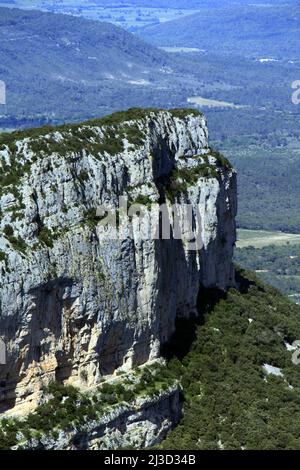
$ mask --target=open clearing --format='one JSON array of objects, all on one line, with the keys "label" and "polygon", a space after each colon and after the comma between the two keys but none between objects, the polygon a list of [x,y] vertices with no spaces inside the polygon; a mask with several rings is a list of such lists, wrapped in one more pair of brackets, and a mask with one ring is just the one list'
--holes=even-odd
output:
[{"label": "open clearing", "polygon": [[181,47],[162,47],[164,46],[158,48],[165,51],[165,52],[174,53],[186,53],[201,52],[205,52],[205,50],[197,48]]},{"label": "open clearing", "polygon": [[279,232],[239,229],[237,235],[238,240],[237,245],[238,248],[242,248],[250,246],[254,246],[256,248],[260,248],[271,245],[282,246],[288,243],[293,244],[300,244],[300,234],[294,234]]},{"label": "open clearing", "polygon": [[186,100],[190,103],[194,104],[198,106],[213,108],[224,108],[241,109],[246,107],[247,106],[239,105],[235,105],[234,103],[230,103],[228,102],[209,99],[204,98],[199,96],[194,96],[196,97],[190,97]]}]

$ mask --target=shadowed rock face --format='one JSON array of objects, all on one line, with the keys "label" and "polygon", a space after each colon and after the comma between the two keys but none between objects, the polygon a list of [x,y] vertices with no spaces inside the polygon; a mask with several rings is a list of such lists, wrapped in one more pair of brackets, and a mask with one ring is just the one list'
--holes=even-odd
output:
[{"label": "shadowed rock face", "polygon": [[[187,316],[196,311],[199,285],[224,289],[233,284],[232,250],[235,242],[236,174],[230,167],[211,153],[208,144],[208,135],[204,117],[193,112],[136,111],[80,125],[23,133],[2,139],[0,149],[1,180],[0,293],[0,334],[7,346],[7,364],[0,366],[0,387],[2,410],[16,405],[26,412],[35,404],[43,386],[53,380],[87,387],[96,384],[101,376],[113,373],[118,368],[129,369],[159,356],[161,346],[173,334],[176,316]],[[116,204],[120,194],[127,194],[129,200],[166,201],[171,219],[170,197],[178,202],[191,204],[201,212],[201,225],[194,227],[195,235],[200,231],[203,244],[198,251],[190,251],[183,240],[140,240],[134,227],[133,239],[117,240],[104,239],[98,236],[94,211],[102,203]],[[203,170],[194,173],[200,164]],[[174,184],[174,169],[178,178]]]}]

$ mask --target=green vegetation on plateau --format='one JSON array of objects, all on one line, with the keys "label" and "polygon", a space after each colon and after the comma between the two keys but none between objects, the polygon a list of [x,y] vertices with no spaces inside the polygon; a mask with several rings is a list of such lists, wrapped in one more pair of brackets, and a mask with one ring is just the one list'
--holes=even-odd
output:
[{"label": "green vegetation on plateau", "polygon": [[[16,187],[22,177],[30,171],[30,167],[38,158],[55,153],[64,156],[85,151],[89,152],[97,158],[105,153],[112,155],[116,155],[124,150],[123,142],[126,138],[133,148],[143,145],[144,139],[144,133],[139,128],[137,122],[145,119],[152,113],[157,113],[162,110],[151,108],[144,109],[138,108],[132,108],[126,111],[117,112],[99,119],[90,120],[80,124],[67,124],[56,127],[48,126],[10,133],[0,134],[0,150],[8,149],[10,156],[10,165],[3,164],[0,170],[0,195],[4,193],[6,187],[11,186],[18,198],[18,191]],[[16,142],[25,139],[29,139],[28,147],[34,154],[33,159],[24,161],[23,153],[18,151]],[[183,119],[189,116],[202,116],[199,111],[191,109],[175,109],[169,111],[173,117]],[[100,139],[94,127],[101,127],[104,131],[104,136]],[[58,140],[54,133],[59,132],[63,135],[63,140]]]},{"label": "green vegetation on plateau", "polygon": [[[157,113],[164,110],[157,108],[129,108],[128,110],[116,112],[100,118],[88,120],[83,123],[78,124],[64,124],[57,126],[46,126],[16,131],[9,133],[4,133],[0,134],[0,146],[13,144],[18,140],[26,138],[40,138],[52,132],[66,132],[71,131],[73,132],[80,129],[85,126],[90,127],[115,126],[119,126],[125,122],[142,120],[148,117],[152,113]],[[202,116],[201,112],[195,109],[184,108],[182,109],[172,109],[168,110],[173,117],[183,119],[189,116]],[[93,134],[88,136],[86,137],[93,137]]]}]

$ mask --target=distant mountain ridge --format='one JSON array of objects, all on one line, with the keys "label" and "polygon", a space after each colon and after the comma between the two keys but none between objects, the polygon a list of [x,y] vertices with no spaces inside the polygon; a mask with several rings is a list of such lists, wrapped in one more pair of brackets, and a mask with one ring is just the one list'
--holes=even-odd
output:
[{"label": "distant mountain ridge", "polygon": [[300,42],[300,5],[286,1],[286,5],[282,3],[259,5],[225,5],[217,10],[208,8],[192,15],[143,29],[139,33],[142,38],[157,46],[177,46],[196,47],[207,50],[211,53],[233,54],[250,57],[256,56],[267,57],[275,53],[275,58],[298,57]]},{"label": "distant mountain ridge", "polygon": [[172,62],[167,54],[146,43],[129,33],[111,24],[93,21],[67,15],[4,8],[0,8],[0,79],[5,81],[7,86],[7,105],[0,108],[0,128],[42,124],[47,122],[58,123],[68,120],[76,121],[106,114],[112,111],[137,105],[162,105],[172,107],[172,89],[182,83],[182,76],[172,69]]}]

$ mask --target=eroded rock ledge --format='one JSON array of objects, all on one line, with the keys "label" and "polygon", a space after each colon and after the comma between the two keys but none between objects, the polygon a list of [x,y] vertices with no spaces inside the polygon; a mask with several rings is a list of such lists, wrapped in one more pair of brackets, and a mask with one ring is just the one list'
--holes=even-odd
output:
[{"label": "eroded rock ledge", "polygon": [[117,449],[128,447],[139,449],[155,445],[161,442],[172,428],[178,423],[181,416],[182,401],[180,397],[181,388],[175,373],[171,372],[163,361],[157,360],[135,369],[130,372],[111,377],[97,386],[85,391],[81,391],[71,386],[63,386],[53,382],[46,388],[40,403],[34,412],[22,418],[12,418],[0,420],[0,449],[9,449],[18,450],[22,449],[61,450],[92,450]]}]

